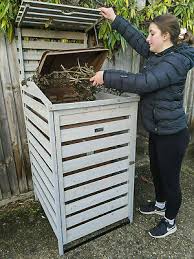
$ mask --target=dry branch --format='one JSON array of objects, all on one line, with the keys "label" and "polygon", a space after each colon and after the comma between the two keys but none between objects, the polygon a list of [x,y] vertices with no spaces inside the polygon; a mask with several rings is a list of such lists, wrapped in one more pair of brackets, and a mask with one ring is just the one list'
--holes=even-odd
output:
[{"label": "dry branch", "polygon": [[77,61],[77,66],[69,68],[66,68],[61,64],[62,71],[53,71],[52,73],[42,76],[37,72],[33,77],[34,81],[37,85],[45,94],[51,101],[55,103],[62,102],[69,102],[95,100],[95,95],[97,88],[91,85],[89,79],[96,74],[93,67],[86,64],[83,66],[80,65],[79,58]]}]

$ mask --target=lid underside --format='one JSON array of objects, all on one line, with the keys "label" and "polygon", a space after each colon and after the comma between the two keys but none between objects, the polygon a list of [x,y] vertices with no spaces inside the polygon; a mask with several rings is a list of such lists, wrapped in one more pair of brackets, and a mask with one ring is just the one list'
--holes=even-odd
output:
[{"label": "lid underside", "polygon": [[17,27],[28,27],[56,29],[62,30],[81,31],[87,31],[94,27],[102,18],[99,10],[95,9],[88,8],[84,8],[79,6],[73,6],[58,4],[47,3],[43,2],[23,0],[20,7],[16,20]]},{"label": "lid underside", "polygon": [[49,74],[53,72],[54,71],[61,71],[61,65],[66,68],[71,68],[78,65],[78,61],[81,66],[83,66],[86,64],[89,66],[93,66],[95,71],[98,71],[101,67],[108,54],[108,49],[96,48],[90,48],[86,49],[79,49],[60,51],[49,51],[44,53],[40,61],[38,68],[38,73],[42,75]]}]

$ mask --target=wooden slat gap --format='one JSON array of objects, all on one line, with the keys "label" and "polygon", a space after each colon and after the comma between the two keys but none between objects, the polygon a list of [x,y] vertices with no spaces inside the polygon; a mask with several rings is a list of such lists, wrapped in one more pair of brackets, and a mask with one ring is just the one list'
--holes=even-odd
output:
[{"label": "wooden slat gap", "polygon": [[125,143],[123,144],[114,146],[106,148],[105,148],[98,150],[95,151],[94,154],[99,153],[106,152],[107,151],[116,149],[130,145],[128,144],[130,143]]},{"label": "wooden slat gap", "polygon": [[[46,38],[30,37],[23,36],[22,38],[23,42],[27,42],[31,41],[36,42],[36,41],[41,42],[39,41],[44,42],[63,42],[63,41],[65,38],[65,43],[78,43],[83,44],[84,42],[84,40],[80,39],[73,38],[71,39],[66,39],[64,35],[64,38]],[[28,38],[27,40],[24,38]]]},{"label": "wooden slat gap", "polygon": [[30,107],[26,104],[25,107],[28,109],[41,119],[48,124],[48,120],[46,119],[42,116],[36,111]]},{"label": "wooden slat gap", "polygon": [[62,159],[63,163],[65,161],[73,160],[81,157],[88,156],[99,153],[105,152],[111,150],[113,150],[119,148],[124,147],[129,145],[129,143],[126,143],[124,144],[113,146],[106,148],[101,149],[88,152],[89,153],[84,153],[73,156],[71,156],[63,158]]},{"label": "wooden slat gap", "polygon": [[83,168],[77,170],[71,171],[67,173],[62,174],[65,176],[63,177],[78,173],[89,170],[90,169],[96,168],[102,166],[109,164],[113,164],[112,163],[128,159],[128,156],[124,156],[126,157],[123,157],[112,160],[97,164]]},{"label": "wooden slat gap", "polygon": [[79,197],[75,199],[65,202],[65,205],[75,202],[79,200],[82,200],[86,198],[90,197],[99,193],[105,192],[111,189],[113,189],[120,186],[127,184],[127,181],[120,183],[109,187],[104,189],[102,189],[93,193],[91,193],[81,197]]},{"label": "wooden slat gap", "polygon": [[26,41],[24,42],[23,43],[23,51],[24,49],[35,50],[46,50],[44,51],[51,50],[62,50],[76,48],[84,48],[84,44],[75,43],[71,43],[55,42],[51,42],[47,41],[46,43],[47,43],[45,46],[45,41]]},{"label": "wooden slat gap", "polygon": [[[85,33],[81,32],[66,31],[48,30],[33,29],[26,28],[22,28],[22,36],[25,37],[45,38],[60,39],[75,39],[84,40]],[[17,34],[17,31],[16,32]]]},{"label": "wooden slat gap", "polygon": [[[51,159],[51,155],[44,147],[36,138],[31,132],[30,133],[38,143],[49,156]],[[33,146],[37,153],[40,153],[38,151],[31,141],[29,139],[30,144]],[[47,162],[44,160],[44,156],[43,158],[41,154],[39,154],[45,162]]]},{"label": "wooden slat gap", "polygon": [[33,145],[30,145],[30,154],[34,155],[32,156],[35,157],[38,162],[39,160],[39,166],[42,162],[42,164],[41,168],[43,168],[43,165],[45,169],[44,172],[47,171],[49,172],[50,176],[50,177],[53,181],[53,172],[52,170],[46,162],[34,147]]},{"label": "wooden slat gap", "polygon": [[[24,94],[32,98],[38,102],[44,105],[45,105],[40,99],[30,94],[23,90],[22,89],[23,94]],[[46,108],[46,107],[45,106],[45,108]]]},{"label": "wooden slat gap", "polygon": [[109,178],[113,176],[121,174],[127,172],[128,169],[127,168],[125,169],[120,171],[114,172],[110,174],[100,177],[84,182],[82,182],[82,183],[70,186],[71,187],[64,188],[65,191],[79,187],[85,185],[98,181],[104,179]]},{"label": "wooden slat gap", "polygon": [[122,120],[127,119],[130,117],[128,116],[120,116],[122,117],[117,117],[105,119],[98,120],[85,122],[72,124],[67,125],[63,125],[59,128],[62,130],[65,129],[74,128],[92,125],[103,123],[109,122],[118,121]]},{"label": "wooden slat gap", "polygon": [[[49,194],[51,199],[52,199],[54,205],[55,201],[55,199],[54,199],[52,194],[49,190],[47,186],[44,182],[44,181],[41,176],[41,175],[38,170],[35,164],[35,163],[32,162],[32,164],[35,170],[37,175],[38,175],[41,180],[40,182],[38,179],[38,181],[40,184],[42,188],[44,186],[48,192]],[[48,198],[48,194],[46,194],[45,195],[47,198],[48,201],[50,199]],[[50,200],[49,202],[50,205],[53,209],[53,206],[50,202]],[[34,175],[35,177],[35,174]],[[54,212],[54,209],[53,210]]]},{"label": "wooden slat gap", "polygon": [[92,218],[85,221],[82,221],[82,222],[72,226],[66,229],[69,230],[75,228],[81,225],[85,225],[84,224],[96,219],[111,213],[127,206],[127,205],[128,204],[124,205],[113,210],[111,210],[107,212]]},{"label": "wooden slat gap", "polygon": [[45,133],[41,131],[42,130],[38,128],[37,125],[36,125],[29,119],[28,118],[28,122],[32,124],[45,138],[49,140],[47,141],[50,141],[50,139]]},{"label": "wooden slat gap", "polygon": [[[28,117],[28,120],[40,133],[41,134],[49,141],[50,141],[50,138],[42,131],[40,130],[42,129],[38,128]],[[32,134],[32,133],[31,132],[31,134]]]},{"label": "wooden slat gap", "polygon": [[[51,13],[57,14],[57,12],[60,16],[62,14],[64,15],[63,11],[59,9],[42,8],[38,7],[33,7],[31,5],[28,13],[37,13],[38,10],[38,13],[48,13],[53,14]],[[97,14],[91,13],[84,13],[86,12],[82,13],[78,12],[79,10],[75,11],[73,11],[73,15],[74,14],[80,15],[80,13],[82,17],[84,16],[88,17],[89,16],[95,17],[95,20],[100,17],[101,17],[100,15],[96,13]],[[19,11],[18,14],[18,16],[20,16],[22,12],[23,11]]]},{"label": "wooden slat gap", "polygon": [[81,21],[91,22],[92,24],[96,22],[96,19],[91,17],[77,16],[69,16],[62,14],[64,15],[58,14],[51,14],[43,12],[30,12],[30,11],[25,15],[25,19],[33,19],[37,20],[38,19],[53,19],[53,20],[57,19],[66,20],[70,22],[71,23],[73,21],[80,21],[81,24],[83,22]]},{"label": "wooden slat gap", "polygon": [[[25,18],[22,23],[22,24],[29,23],[36,23],[43,24],[50,21],[49,18],[45,18],[33,17],[25,17]],[[71,20],[71,24],[78,24],[83,26],[87,25],[91,25],[94,23],[90,22],[85,22],[75,21]],[[51,24],[58,23],[58,24],[61,23],[69,23],[69,20],[61,19],[53,19],[51,23]],[[35,20],[35,22],[31,21],[34,20]]]},{"label": "wooden slat gap", "polygon": [[78,143],[87,141],[91,141],[92,140],[105,138],[117,135],[119,135],[127,133],[131,130],[129,129],[130,130],[126,130],[114,132],[109,133],[96,136],[93,136],[91,137],[78,139],[64,142],[62,142],[62,146],[64,146]]},{"label": "wooden slat gap", "polygon": [[35,7],[41,8],[43,9],[47,8],[49,9],[53,9],[57,8],[57,10],[63,10],[65,12],[73,12],[77,11],[81,13],[84,12],[95,13],[93,14],[99,15],[99,11],[97,9],[89,8],[78,6],[74,6],[62,4],[57,4],[53,3],[33,1],[27,1],[23,0],[22,3],[22,5],[20,7],[20,12],[24,8],[26,4],[30,4],[30,8]]},{"label": "wooden slat gap", "polygon": [[57,226],[55,220],[50,213],[50,212],[45,202],[43,196],[42,198],[42,194],[41,194],[39,189],[36,183],[34,183],[36,192],[37,192],[38,196],[39,200],[40,198],[41,205],[48,219],[51,224],[51,226],[56,235],[57,235]]},{"label": "wooden slat gap", "polygon": [[[43,195],[44,195],[44,200],[46,197],[46,200],[50,207],[55,217],[56,215],[56,213],[54,209],[47,196],[44,192],[42,188],[41,188],[41,184],[40,183],[34,173],[33,175],[33,179],[34,177],[37,183],[36,186],[37,184],[38,189],[41,189]],[[34,168],[36,171],[35,167]],[[53,218],[52,215],[51,217]]]},{"label": "wooden slat gap", "polygon": [[[49,182],[54,189],[54,186],[52,182],[50,180],[47,174],[41,166],[38,161],[35,157],[33,153],[31,152],[30,152],[34,159],[40,167],[44,173]],[[52,195],[49,189],[47,188],[49,192],[51,195],[52,197]],[[33,164],[35,168],[36,168],[35,164]]]},{"label": "wooden slat gap", "polygon": [[126,196],[128,194],[126,193],[123,194],[104,201],[91,206],[81,210],[75,212],[70,214],[66,215],[67,218],[78,214],[91,209],[97,207],[106,203],[108,203],[117,199],[119,199]]}]

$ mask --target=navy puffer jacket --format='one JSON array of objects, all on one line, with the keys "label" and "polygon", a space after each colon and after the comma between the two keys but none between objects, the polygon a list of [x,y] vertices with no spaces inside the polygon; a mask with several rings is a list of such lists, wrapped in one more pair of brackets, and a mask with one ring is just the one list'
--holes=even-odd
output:
[{"label": "navy puffer jacket", "polygon": [[141,102],[142,120],[147,131],[160,135],[164,135],[173,134],[187,127],[186,117],[183,106],[184,87],[188,71],[194,66],[194,49],[187,44],[182,44],[171,47],[158,54],[155,54],[149,51],[149,46],[144,36],[126,20],[119,16],[117,16],[112,24],[112,28],[117,30],[135,50],[147,60],[143,69],[140,73],[135,74],[117,70],[104,70],[104,83],[106,88],[113,88],[125,92],[129,92],[139,94],[141,97]]}]

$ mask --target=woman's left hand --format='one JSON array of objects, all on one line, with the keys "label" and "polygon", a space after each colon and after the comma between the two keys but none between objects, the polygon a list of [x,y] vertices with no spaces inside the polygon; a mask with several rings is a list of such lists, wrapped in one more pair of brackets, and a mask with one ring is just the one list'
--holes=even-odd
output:
[{"label": "woman's left hand", "polygon": [[104,71],[98,71],[95,75],[95,77],[94,75],[91,79],[90,77],[90,83],[91,81],[93,86],[98,86],[103,84],[104,82],[103,77]]}]

